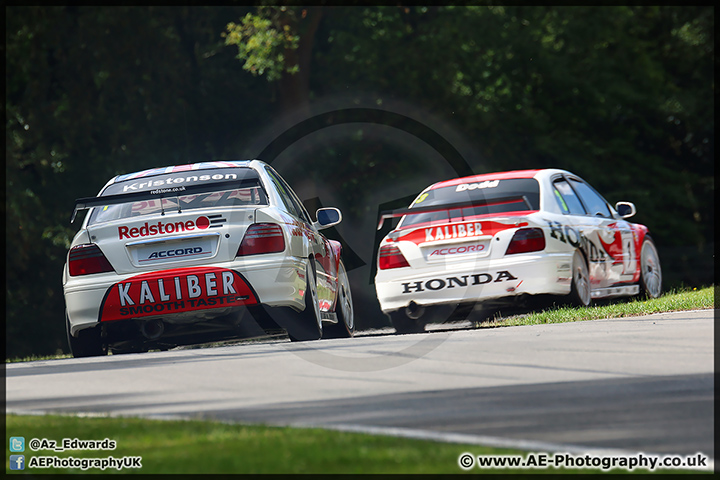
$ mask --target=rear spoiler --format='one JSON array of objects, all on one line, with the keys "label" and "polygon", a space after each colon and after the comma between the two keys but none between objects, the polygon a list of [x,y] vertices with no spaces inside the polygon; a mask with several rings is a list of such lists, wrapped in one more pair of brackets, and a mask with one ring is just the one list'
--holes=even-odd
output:
[{"label": "rear spoiler", "polygon": [[529,210],[532,210],[532,206],[525,195],[511,195],[513,196],[499,197],[488,199],[481,199],[440,205],[389,210],[381,212],[378,223],[377,230],[381,229],[386,219],[400,217],[412,214],[419,214],[440,211],[450,210],[468,207],[486,205],[492,205],[517,202],[521,200],[525,202]]},{"label": "rear spoiler", "polygon": [[199,185],[159,188],[147,191],[92,197],[78,198],[75,203],[70,223],[74,223],[77,212],[98,206],[112,205],[138,201],[174,197],[219,191],[257,186],[261,186],[260,182],[258,178],[232,180],[210,183]]}]

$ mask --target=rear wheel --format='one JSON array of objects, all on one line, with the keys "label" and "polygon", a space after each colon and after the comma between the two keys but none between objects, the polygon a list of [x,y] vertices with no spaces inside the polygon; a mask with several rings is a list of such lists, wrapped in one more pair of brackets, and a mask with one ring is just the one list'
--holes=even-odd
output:
[{"label": "rear wheel", "polygon": [[584,256],[579,250],[576,250],[573,256],[571,291],[569,295],[570,303],[576,306],[586,306],[590,305],[591,301],[590,282],[588,266]]},{"label": "rear wheel", "polygon": [[653,241],[649,236],[646,236],[641,249],[640,261],[641,265],[640,280],[639,284],[640,288],[640,296],[646,296],[650,298],[657,298],[661,295],[662,285],[662,273],[658,253]]},{"label": "rear wheel", "polygon": [[107,347],[102,344],[99,326],[81,330],[76,337],[71,334],[69,320],[66,313],[66,331],[68,343],[73,357],[78,358],[97,356],[103,356],[107,354]]},{"label": "rear wheel", "polygon": [[346,270],[342,261],[340,261],[338,272],[338,296],[336,304],[336,313],[338,322],[336,324],[326,325],[323,328],[323,338],[348,338],[353,336],[355,328],[354,323],[354,313],[350,286]]},{"label": "rear wheel", "polygon": [[393,326],[398,334],[421,333],[425,331],[425,324],[418,319],[413,319],[407,316],[403,310],[388,312],[388,315]]},{"label": "rear wheel", "polygon": [[316,279],[314,266],[312,258],[307,263],[306,273],[305,309],[296,316],[296,321],[290,326],[288,326],[288,334],[291,341],[303,341],[316,340],[322,338],[322,322],[320,314]]}]

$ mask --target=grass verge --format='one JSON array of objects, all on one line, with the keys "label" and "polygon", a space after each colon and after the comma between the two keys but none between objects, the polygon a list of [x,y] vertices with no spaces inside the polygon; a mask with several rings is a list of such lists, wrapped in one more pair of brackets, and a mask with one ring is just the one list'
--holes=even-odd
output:
[{"label": "grass verge", "polygon": [[503,317],[496,317],[487,321],[477,322],[476,327],[507,326],[529,325],[572,322],[589,320],[637,316],[668,312],[707,309],[714,309],[715,287],[710,287],[673,290],[656,299],[616,299],[597,302],[589,307],[575,307],[555,306],[541,311],[523,315]]},{"label": "grass verge", "polygon": [[[62,468],[40,469],[32,466],[33,457],[50,456],[74,459],[140,457],[141,468],[123,470],[90,468],[84,473],[200,474],[297,473],[314,474],[377,473],[599,473],[600,469],[496,469],[475,467],[465,471],[459,467],[458,460],[463,453],[470,453],[474,456],[501,455],[518,455],[527,460],[525,453],[511,450],[410,439],[313,429],[240,425],[196,420],[155,420],[115,417],[82,418],[56,415],[38,416],[6,415],[8,443],[10,436],[23,436],[26,440],[25,473],[83,473],[82,468]],[[110,451],[66,451],[61,453],[51,450],[30,451],[29,445],[32,439],[56,440],[60,446],[63,438],[83,440],[115,440],[116,448]],[[6,473],[16,473],[9,469],[9,454],[6,461]],[[614,469],[609,473],[628,473],[623,469]],[[644,469],[635,469],[635,473],[649,473]]]}]

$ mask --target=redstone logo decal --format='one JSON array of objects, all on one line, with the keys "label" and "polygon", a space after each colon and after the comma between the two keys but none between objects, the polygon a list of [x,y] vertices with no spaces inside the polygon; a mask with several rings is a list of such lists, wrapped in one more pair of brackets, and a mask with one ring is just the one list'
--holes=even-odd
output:
[{"label": "redstone logo decal", "polygon": [[251,289],[242,276],[233,270],[211,267],[174,269],[137,275],[114,285],[107,292],[101,311],[101,321],[108,321],[178,313],[199,310],[257,304],[257,300]]},{"label": "redstone logo decal", "polygon": [[200,216],[194,221],[190,220],[164,223],[161,220],[156,223],[151,223],[145,222],[143,226],[137,227],[119,226],[118,229],[119,240],[125,239],[139,238],[164,234],[176,233],[180,233],[188,231],[193,231],[197,229],[202,230],[209,228],[210,224],[210,220],[205,216]]}]

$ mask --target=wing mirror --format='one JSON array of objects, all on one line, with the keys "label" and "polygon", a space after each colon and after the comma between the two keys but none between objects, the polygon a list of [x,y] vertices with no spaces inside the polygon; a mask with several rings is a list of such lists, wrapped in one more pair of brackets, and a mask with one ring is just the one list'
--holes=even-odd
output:
[{"label": "wing mirror", "polygon": [[319,230],[325,229],[331,227],[340,223],[342,219],[342,215],[339,209],[332,207],[326,208],[321,208],[316,211],[316,215],[317,221],[313,225]]},{"label": "wing mirror", "polygon": [[636,208],[634,204],[630,202],[616,202],[615,208],[619,216],[623,218],[630,218],[636,214]]}]

